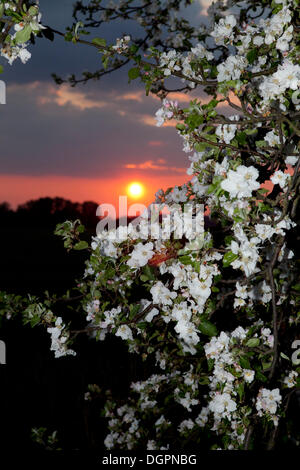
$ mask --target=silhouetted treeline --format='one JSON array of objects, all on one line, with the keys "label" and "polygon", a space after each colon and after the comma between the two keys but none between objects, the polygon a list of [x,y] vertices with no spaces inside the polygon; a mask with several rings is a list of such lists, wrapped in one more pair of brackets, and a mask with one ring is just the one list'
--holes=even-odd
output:
[{"label": "silhouetted treeline", "polygon": [[[65,221],[79,219],[86,228],[83,238],[90,242],[91,237],[96,235],[96,228],[100,218],[96,214],[98,206],[97,202],[89,201],[81,203],[75,202],[58,197],[53,198],[47,197],[29,201],[19,206],[14,211],[7,202],[0,203],[0,239],[1,253],[0,290],[22,294],[30,293],[39,294],[48,289],[51,293],[62,293],[73,287],[76,279],[80,277],[84,269],[84,262],[88,253],[76,252],[72,251],[67,253],[63,246],[62,239],[54,235],[56,225]],[[128,222],[134,218],[130,217]],[[116,225],[120,224],[118,219]]]},{"label": "silhouetted treeline", "polygon": [[79,277],[83,272],[86,253],[78,252],[67,253],[64,248],[62,239],[54,235],[56,225],[65,221],[80,219],[87,229],[83,237],[88,240],[96,233],[96,227],[99,219],[96,215],[98,204],[91,201],[79,203],[57,197],[55,198],[46,197],[35,200],[31,200],[18,206],[16,210],[12,210],[8,203],[4,202],[0,204],[0,239],[1,253],[0,290],[24,294],[28,293],[40,294],[46,289],[54,293],[62,293],[74,286],[75,279]]},{"label": "silhouetted treeline", "polygon": [[16,210],[12,210],[10,206],[7,202],[0,203],[0,225],[2,228],[5,224],[16,225],[21,224],[24,226],[54,227],[58,224],[66,220],[71,220],[80,219],[83,224],[89,229],[94,231],[99,219],[96,215],[98,204],[94,202],[90,201],[79,203],[57,197],[55,198],[46,197],[35,200],[31,200],[23,204],[18,206]]},{"label": "silhouetted treeline", "polygon": [[[45,329],[23,326],[21,320],[12,320],[2,322],[0,339],[5,342],[7,349],[7,365],[0,367],[0,399],[4,411],[1,418],[0,449],[12,446],[16,449],[33,450],[37,448],[30,439],[31,428],[36,427],[47,427],[51,432],[57,429],[60,445],[65,449],[103,449],[103,441],[106,434],[105,420],[100,418],[100,413],[104,404],[104,398],[90,404],[83,399],[89,383],[99,384],[104,390],[111,389],[115,396],[127,396],[130,380],[137,380],[138,358],[128,354],[125,343],[120,338],[110,337],[104,342],[96,342],[85,335],[78,337],[76,344],[77,357],[56,359],[50,349],[50,338]],[[96,215],[97,204],[93,202],[76,203],[60,198],[47,198],[29,201],[12,211],[8,203],[0,203],[0,246],[1,253],[0,290],[25,295],[29,293],[39,295],[43,300],[43,292],[47,290],[51,293],[62,294],[76,285],[76,279],[80,278],[84,269],[84,262],[88,255],[86,252],[66,251],[61,238],[54,235],[55,226],[63,221],[80,219],[87,229],[83,235],[87,240],[96,233],[96,227],[99,219]],[[68,320],[68,305],[62,302],[55,305],[55,313]],[[85,313],[81,312],[76,320],[85,324]]]}]

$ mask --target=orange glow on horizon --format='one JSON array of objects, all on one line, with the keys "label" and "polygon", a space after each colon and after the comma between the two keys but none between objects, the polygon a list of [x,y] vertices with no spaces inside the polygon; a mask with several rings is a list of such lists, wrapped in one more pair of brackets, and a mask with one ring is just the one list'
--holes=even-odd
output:
[{"label": "orange glow on horizon", "polygon": [[146,206],[152,203],[155,199],[155,193],[161,188],[165,190],[170,187],[183,184],[190,178],[186,175],[179,174],[171,175],[146,175],[144,171],[130,170],[124,170],[122,174],[114,177],[104,178],[73,177],[52,175],[36,176],[31,176],[7,174],[0,174],[0,203],[6,201],[15,209],[19,205],[31,200],[47,197],[55,198],[59,197],[76,202],[93,201],[99,204],[112,204],[116,209],[117,217],[126,215],[125,209],[119,206],[119,196],[127,196],[127,201],[128,209],[132,204],[136,204],[137,199],[130,196],[127,191],[129,182],[142,182],[143,190],[143,194],[138,201]]}]

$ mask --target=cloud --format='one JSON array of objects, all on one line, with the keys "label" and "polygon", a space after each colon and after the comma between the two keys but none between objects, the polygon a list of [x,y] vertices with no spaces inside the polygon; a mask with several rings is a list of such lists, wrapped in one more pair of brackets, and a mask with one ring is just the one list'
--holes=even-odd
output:
[{"label": "cloud", "polygon": [[152,147],[160,147],[164,145],[165,143],[163,141],[157,140],[150,140],[148,143],[149,146]]},{"label": "cloud", "polygon": [[[167,97],[168,100],[181,102],[186,103],[192,101],[190,100],[196,97],[192,97],[191,94],[187,94],[182,92],[170,92]],[[156,101],[161,101],[161,99],[155,95],[151,95],[153,99],[158,100]]]},{"label": "cloud", "polygon": [[60,106],[64,106],[69,104],[82,110],[94,108],[102,108],[107,106],[108,104],[106,101],[89,98],[86,94],[80,91],[76,91],[67,85],[62,85],[56,92],[55,102]]},{"label": "cloud", "polygon": [[141,163],[135,164],[132,163],[124,164],[123,167],[128,169],[147,170],[153,170],[166,171],[178,173],[186,173],[186,168],[181,168],[173,166],[163,165],[167,162],[166,161],[165,159],[158,159],[157,161],[149,160],[145,161]]},{"label": "cloud", "polygon": [[[152,126],[157,127],[157,122],[154,116],[152,115],[145,114],[141,114],[140,117],[141,122],[148,126]],[[171,121],[165,121],[165,124],[164,122],[163,127],[176,127],[177,122],[173,120],[169,120]]]},{"label": "cloud", "polygon": [[[151,161],[159,168],[148,168],[151,175],[159,176],[160,172],[167,178],[169,174],[160,167],[178,167],[172,173],[173,177],[183,175],[177,169],[185,165],[179,137],[172,127],[162,129],[156,126],[154,116],[158,106],[158,101],[144,95],[144,90],[126,90],[112,89],[108,90],[95,83],[73,88],[59,87],[50,82],[35,81],[28,84],[8,83],[7,99],[8,105],[3,109],[5,116],[2,126],[0,173],[39,176],[47,174],[57,175],[107,178],[128,172],[132,178],[134,170],[124,168],[124,163],[135,164]],[[165,162],[159,161],[163,149]],[[18,131],[18,139],[14,139],[16,127]],[[141,173],[146,176],[146,171],[142,169]]]},{"label": "cloud", "polygon": [[141,90],[142,91],[137,91],[128,93],[124,93],[116,97],[116,100],[119,101],[136,101],[140,103],[142,103],[144,100],[145,96],[145,92]]},{"label": "cloud", "polygon": [[211,5],[214,2],[211,0],[198,0],[199,6],[200,4],[201,9],[199,13],[199,16],[208,16],[208,9]]}]

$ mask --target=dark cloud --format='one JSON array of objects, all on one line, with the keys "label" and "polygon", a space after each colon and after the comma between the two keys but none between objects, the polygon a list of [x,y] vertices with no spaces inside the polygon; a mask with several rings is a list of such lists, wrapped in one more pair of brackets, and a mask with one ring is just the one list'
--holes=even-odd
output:
[{"label": "dark cloud", "polygon": [[[172,166],[176,165],[183,166],[183,159],[187,158],[181,151],[180,140],[173,128],[155,128],[153,116],[160,102],[145,96],[143,92],[133,91],[121,94],[118,89],[110,92],[95,89],[91,86],[76,89],[65,86],[58,88],[48,82],[36,82],[32,84],[8,86],[7,106],[3,108],[5,115],[2,125],[2,135],[0,172],[33,175],[54,174],[76,176],[110,176],[121,172],[125,163],[140,163],[149,159],[153,160],[163,158]],[[155,146],[147,144],[153,140],[163,142],[164,146]]]},{"label": "dark cloud", "polygon": [[[142,86],[137,81],[128,85],[127,71],[123,70],[105,77],[101,81],[74,88],[59,88],[51,79],[51,71],[65,77],[73,72],[79,74],[84,70],[96,70],[101,56],[92,48],[65,42],[62,38],[56,36],[54,44],[45,39],[37,40],[36,45],[31,47],[32,57],[26,65],[15,63],[11,68],[8,64],[2,77],[7,85],[7,105],[1,106],[2,116],[1,135],[0,172],[4,174],[29,175],[55,175],[91,177],[110,177],[120,174],[126,164],[140,165],[151,160],[153,166],[144,171],[155,173],[156,162],[160,159],[165,160],[164,167],[187,166],[187,156],[181,150],[182,144],[174,128],[158,128],[152,125],[154,114],[160,103],[151,98],[145,98]],[[43,23],[64,31],[66,26],[72,24],[72,10],[73,0],[39,0],[43,17]],[[102,34],[93,31],[94,36],[101,35],[112,41],[128,29],[124,22],[105,26]],[[133,33],[137,27],[131,24],[130,28]],[[199,4],[193,7],[199,12]]]}]

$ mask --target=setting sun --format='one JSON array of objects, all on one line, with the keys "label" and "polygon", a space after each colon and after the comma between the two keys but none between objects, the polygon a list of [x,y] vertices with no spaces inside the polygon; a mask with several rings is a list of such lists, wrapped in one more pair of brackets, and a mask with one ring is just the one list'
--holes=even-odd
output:
[{"label": "setting sun", "polygon": [[143,195],[144,191],[144,188],[142,184],[138,182],[133,182],[128,185],[127,191],[129,196],[133,198],[137,198]]}]

